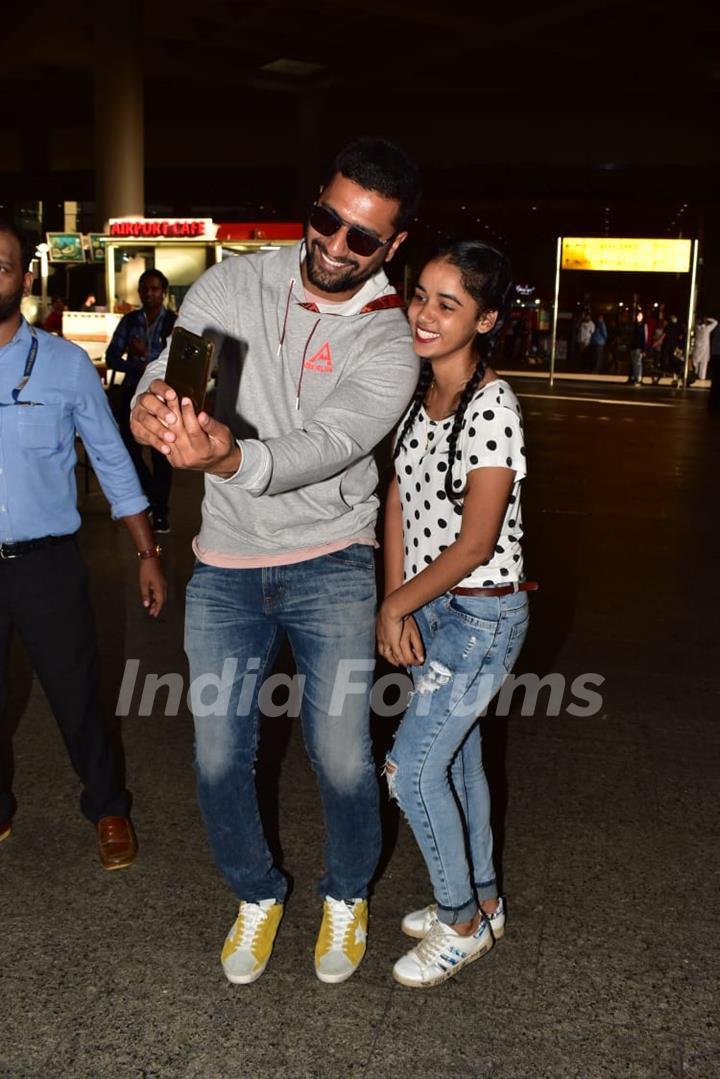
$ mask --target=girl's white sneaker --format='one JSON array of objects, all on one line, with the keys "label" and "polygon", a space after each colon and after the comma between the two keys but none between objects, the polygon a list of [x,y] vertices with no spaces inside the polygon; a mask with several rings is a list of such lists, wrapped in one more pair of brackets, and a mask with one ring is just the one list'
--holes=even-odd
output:
[{"label": "girl's white sneaker", "polygon": [[[427,935],[437,917],[437,904],[431,904],[421,909],[408,913],[401,922],[401,931],[413,939],[422,939]],[[504,936],[505,928],[505,910],[503,898],[499,896],[499,905],[496,911],[491,914],[486,914],[494,940],[498,941]]]},{"label": "girl's white sneaker", "polygon": [[494,941],[487,918],[483,917],[475,932],[469,936],[461,936],[453,928],[434,919],[429,932],[416,946],[397,961],[393,969],[393,978],[402,985],[413,988],[425,988],[437,985],[457,974],[462,967],[479,958],[493,947]]}]

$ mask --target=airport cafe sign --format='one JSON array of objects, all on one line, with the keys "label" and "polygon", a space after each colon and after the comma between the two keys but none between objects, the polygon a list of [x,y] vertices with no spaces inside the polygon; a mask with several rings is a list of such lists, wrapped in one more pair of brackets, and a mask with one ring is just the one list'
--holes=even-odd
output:
[{"label": "airport cafe sign", "polygon": [[119,239],[189,239],[212,240],[216,237],[217,226],[211,218],[111,218],[108,223],[108,233],[112,240]]}]

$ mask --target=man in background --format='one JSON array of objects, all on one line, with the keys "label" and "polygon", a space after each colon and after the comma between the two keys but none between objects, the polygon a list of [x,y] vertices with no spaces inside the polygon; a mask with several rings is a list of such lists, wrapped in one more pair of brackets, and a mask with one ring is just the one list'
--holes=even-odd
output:
[{"label": "man in background", "polygon": [[642,310],[638,309],[635,314],[630,343],[630,372],[627,382],[631,385],[642,387],[643,383],[643,360],[648,347],[648,330]]},{"label": "man in background", "polygon": [[588,370],[590,365],[588,363],[591,338],[595,330],[595,324],[588,310],[584,310],[577,326],[576,335],[576,341],[577,345],[579,366],[581,370]]},{"label": "man in background", "polygon": [[59,336],[63,336],[63,313],[65,309],[65,304],[62,297],[54,297],[51,306],[50,310],[45,320],[43,328],[48,332],[57,334]]},{"label": "man in background", "polygon": [[142,447],[135,441],[130,430],[131,402],[146,367],[162,353],[175,322],[176,315],[165,306],[169,280],[158,269],[148,269],[139,277],[138,286],[141,308],[125,315],[118,325],[104,357],[109,370],[123,373],[116,413],[121,435],[132,460],[151,509],[153,529],[158,533],[169,533],[168,505],[172,478],[172,469],[166,457],[150,448],[150,467],[145,463]]},{"label": "man in background", "polygon": [[707,378],[708,367],[710,362],[711,350],[710,342],[712,333],[718,325],[717,320],[703,315],[698,320],[696,326],[692,362],[698,379],[703,380]]},{"label": "man in background", "polygon": [[590,339],[590,343],[593,350],[593,369],[595,373],[603,373],[605,369],[605,351],[608,339],[608,330],[602,313],[600,313],[597,318],[594,331]]}]

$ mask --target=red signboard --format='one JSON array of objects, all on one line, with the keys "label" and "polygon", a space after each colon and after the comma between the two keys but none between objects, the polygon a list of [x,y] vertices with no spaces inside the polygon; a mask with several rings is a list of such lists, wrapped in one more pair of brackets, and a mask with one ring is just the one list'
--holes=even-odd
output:
[{"label": "red signboard", "polygon": [[164,219],[146,218],[111,218],[108,224],[108,233],[111,238],[168,239],[198,239],[217,242],[230,241],[289,241],[302,239],[304,225],[300,222],[263,221],[215,223],[211,218]]},{"label": "red signboard", "polygon": [[109,224],[109,234],[114,237],[135,237],[146,238],[158,237],[181,238],[203,237],[212,238],[212,232],[208,227],[208,219],[141,219],[137,220],[111,220]]},{"label": "red signboard", "polygon": [[303,224],[299,222],[288,222],[271,221],[267,222],[221,222],[217,224],[216,240],[221,241],[266,240],[270,242],[277,240],[300,240],[303,235]]}]

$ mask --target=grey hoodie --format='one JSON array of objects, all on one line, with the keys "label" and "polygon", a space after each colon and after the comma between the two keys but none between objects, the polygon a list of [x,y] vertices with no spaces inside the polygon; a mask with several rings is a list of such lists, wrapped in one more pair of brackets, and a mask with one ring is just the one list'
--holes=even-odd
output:
[{"label": "grey hoodie", "polygon": [[[301,244],[270,252],[230,258],[204,272],[185,297],[176,325],[215,339],[219,373],[215,416],[232,428],[243,451],[243,463],[235,476],[222,480],[206,475],[199,548],[228,555],[270,557],[340,541],[373,538],[377,509],[377,471],[371,452],[402,415],[417,381],[418,365],[402,303],[381,270],[337,313],[324,313],[306,302],[299,266],[305,250]],[[146,370],[137,393],[165,373],[168,349]]]}]

